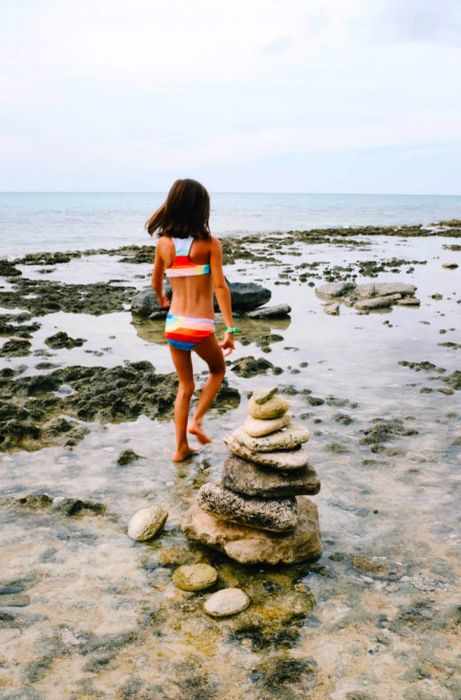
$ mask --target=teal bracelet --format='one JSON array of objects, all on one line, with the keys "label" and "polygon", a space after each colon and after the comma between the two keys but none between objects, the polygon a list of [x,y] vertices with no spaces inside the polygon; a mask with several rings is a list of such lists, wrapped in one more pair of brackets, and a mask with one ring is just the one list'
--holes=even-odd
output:
[{"label": "teal bracelet", "polygon": [[225,326],[225,331],[234,334],[239,333],[239,329],[236,327]]}]

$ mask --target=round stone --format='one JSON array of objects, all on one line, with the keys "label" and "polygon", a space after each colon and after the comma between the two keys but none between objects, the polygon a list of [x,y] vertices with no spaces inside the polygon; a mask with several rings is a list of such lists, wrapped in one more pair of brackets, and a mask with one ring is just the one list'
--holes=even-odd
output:
[{"label": "round stone", "polygon": [[187,591],[199,591],[207,588],[211,586],[216,582],[218,575],[217,571],[211,566],[207,564],[196,564],[192,565],[184,565],[177,568],[174,572],[172,578],[175,585],[182,590]]},{"label": "round stone", "polygon": [[277,395],[273,395],[269,400],[262,404],[258,404],[255,400],[250,399],[248,406],[249,413],[253,418],[265,420],[278,418],[285,414],[288,410],[288,404],[283,398]]},{"label": "round stone", "polygon": [[137,541],[146,541],[154,537],[164,525],[168,517],[168,512],[164,507],[158,506],[150,506],[142,509],[136,512],[132,517],[128,526],[128,536]]},{"label": "round stone", "polygon": [[242,590],[238,588],[228,588],[219,591],[210,596],[206,601],[204,605],[204,609],[206,613],[213,617],[223,617],[233,615],[242,611],[248,607],[251,601],[247,594]]}]

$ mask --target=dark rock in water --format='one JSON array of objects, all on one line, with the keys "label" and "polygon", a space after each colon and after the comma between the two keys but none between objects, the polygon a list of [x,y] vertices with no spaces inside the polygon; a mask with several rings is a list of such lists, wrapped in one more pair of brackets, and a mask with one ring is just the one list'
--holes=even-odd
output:
[{"label": "dark rock in water", "polygon": [[269,361],[264,358],[255,358],[252,356],[247,356],[249,357],[240,358],[232,363],[231,369],[239,376],[244,377],[251,377],[265,373],[270,369],[274,369],[274,365]]},{"label": "dark rock in water", "polygon": [[203,510],[214,515],[219,518],[260,529],[276,532],[286,532],[294,529],[297,522],[297,507],[295,498],[275,499],[262,499],[248,498],[222,487],[215,483],[207,483],[201,487],[197,495],[197,503]]},{"label": "dark rock in water", "polygon": [[238,407],[241,399],[239,391],[235,388],[228,385],[227,380],[224,380],[216,397],[215,396],[214,404],[215,408],[221,413]]},{"label": "dark rock in water", "polygon": [[124,466],[138,460],[144,458],[137,454],[131,449],[128,449],[121,452],[117,460],[117,465]]},{"label": "dark rock in water", "polygon": [[[134,295],[131,304],[131,312],[142,317],[151,317],[158,314],[162,317],[166,316],[167,309],[162,309],[157,300],[156,294],[151,287],[146,287]],[[165,285],[165,291],[167,296],[171,295],[171,289]]]},{"label": "dark rock in water", "polygon": [[363,430],[364,437],[360,439],[360,444],[368,444],[377,446],[397,436],[411,436],[419,433],[416,429],[406,427],[401,419],[387,419],[375,418],[372,422],[373,424],[370,428]]},{"label": "dark rock in water", "polygon": [[29,355],[31,350],[31,344],[28,340],[19,338],[13,338],[13,339],[6,341],[0,350],[0,356],[6,357],[23,356]]},{"label": "dark rock in water", "polygon": [[259,467],[255,464],[232,455],[225,460],[223,474],[223,487],[246,496],[255,496],[259,498],[280,498],[297,495],[316,495],[320,490],[320,483],[316,471],[312,468],[307,468],[285,472]]},{"label": "dark rock in water", "polygon": [[73,516],[85,512],[100,515],[106,513],[106,506],[102,503],[89,500],[82,500],[74,498],[55,498],[52,505],[53,509],[67,516]]},{"label": "dark rock in water", "polygon": [[290,315],[291,311],[291,307],[287,304],[282,304],[269,307],[262,307],[253,311],[248,312],[248,317],[255,319],[274,319],[285,318]]},{"label": "dark rock in water", "polygon": [[59,349],[63,348],[70,349],[74,347],[78,347],[82,346],[86,339],[78,338],[73,338],[69,336],[66,332],[60,331],[54,335],[49,337],[45,339],[45,344],[54,349]]},{"label": "dark rock in water", "polygon": [[133,287],[123,287],[101,282],[88,284],[67,284],[46,280],[40,280],[18,277],[12,280],[13,289],[6,291],[0,291],[0,307],[11,308],[22,307],[36,315],[40,316],[59,311],[75,313],[86,313],[96,315],[125,310],[126,306],[130,301],[135,290]]},{"label": "dark rock in water", "polygon": [[53,501],[53,500],[48,494],[42,493],[33,493],[14,499],[17,505],[35,509],[46,509],[50,507]]},{"label": "dark rock in water", "polygon": [[16,268],[14,263],[9,261],[5,259],[0,259],[0,276],[7,277],[14,277],[21,276],[23,273]]},{"label": "dark rock in water", "polygon": [[[228,282],[231,293],[233,311],[242,312],[250,311],[257,308],[270,300],[271,296],[271,292],[260,285],[253,283],[236,283]],[[131,312],[143,317],[148,317],[161,318],[168,311],[159,306],[155,293],[148,287],[134,294],[131,304]],[[166,296],[171,297],[171,290],[169,286],[165,285]],[[216,310],[219,308],[215,305]]]},{"label": "dark rock in water", "polygon": [[232,304],[233,311],[242,312],[246,312],[251,311],[261,306],[269,301],[272,295],[270,290],[267,289],[258,284],[251,282],[250,283],[244,282],[228,282],[231,294]]},{"label": "dark rock in water", "polygon": [[20,338],[30,338],[32,333],[40,328],[40,324],[36,322],[28,323],[28,324],[23,321],[28,321],[32,318],[30,313],[20,313],[18,314],[4,314],[0,315],[0,336],[7,335],[12,336],[16,336]]}]

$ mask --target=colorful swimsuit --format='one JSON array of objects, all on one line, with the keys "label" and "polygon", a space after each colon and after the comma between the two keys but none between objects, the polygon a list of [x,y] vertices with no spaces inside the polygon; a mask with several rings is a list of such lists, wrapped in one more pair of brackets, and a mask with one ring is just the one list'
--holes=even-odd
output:
[{"label": "colorful swimsuit", "polygon": [[[182,316],[168,313],[166,321],[165,336],[169,344],[179,349],[189,351],[215,332],[215,323],[213,319]],[[173,265],[164,272],[168,278],[181,277],[187,277],[210,274],[210,264],[198,265],[192,262],[189,257],[190,248],[193,242],[193,236],[185,239],[172,238],[176,249],[176,254]]]}]

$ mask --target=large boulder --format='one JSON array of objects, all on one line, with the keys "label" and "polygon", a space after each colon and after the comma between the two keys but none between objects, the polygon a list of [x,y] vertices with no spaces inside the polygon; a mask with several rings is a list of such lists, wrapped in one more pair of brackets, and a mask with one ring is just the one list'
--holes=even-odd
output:
[{"label": "large boulder", "polygon": [[154,292],[149,286],[134,294],[131,304],[131,312],[143,317],[149,317],[153,314],[163,314],[166,316],[167,311],[160,306]]},{"label": "large boulder", "polygon": [[271,298],[271,291],[258,284],[251,282],[228,282],[231,294],[232,304],[233,311],[243,312],[247,312],[257,308],[268,302]]},{"label": "large boulder", "polygon": [[316,505],[306,497],[298,497],[298,522],[294,530],[287,534],[277,534],[240,525],[222,520],[203,510],[195,502],[186,513],[182,522],[182,530],[189,540],[196,541],[223,552],[232,559],[243,564],[291,564],[299,562],[318,559],[322,552],[317,510]]},{"label": "large boulder", "polygon": [[[231,294],[232,303],[232,307],[235,312],[246,312],[251,311],[261,306],[269,301],[271,297],[271,291],[256,283],[228,282]],[[157,301],[156,295],[150,287],[146,287],[135,294],[131,303],[131,312],[140,316],[159,318],[166,315],[167,311],[160,306]],[[165,284],[165,292],[169,298],[171,295],[171,290],[166,282]],[[216,303],[215,301],[215,310],[219,310]]]}]

